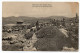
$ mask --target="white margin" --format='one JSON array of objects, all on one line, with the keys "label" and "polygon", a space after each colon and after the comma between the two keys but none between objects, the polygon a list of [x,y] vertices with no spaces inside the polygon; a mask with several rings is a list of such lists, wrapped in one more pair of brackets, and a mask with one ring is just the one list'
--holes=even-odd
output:
[{"label": "white margin", "polygon": [[[6,2],[79,2],[79,9],[80,9],[80,1],[79,0],[0,0],[0,53],[80,53],[80,46],[79,46],[79,51],[78,52],[62,52],[62,51],[53,51],[53,52],[47,51],[47,52],[46,51],[2,51],[2,2],[5,2],[6,1]],[[79,27],[80,27],[80,21],[79,21]],[[80,11],[79,11],[79,16],[80,16]],[[80,40],[79,40],[79,45],[80,45]],[[80,29],[79,29],[79,33],[80,33]],[[79,39],[80,39],[80,36],[79,36]],[[79,20],[80,20],[80,17]],[[80,35],[80,34],[79,35]]]}]

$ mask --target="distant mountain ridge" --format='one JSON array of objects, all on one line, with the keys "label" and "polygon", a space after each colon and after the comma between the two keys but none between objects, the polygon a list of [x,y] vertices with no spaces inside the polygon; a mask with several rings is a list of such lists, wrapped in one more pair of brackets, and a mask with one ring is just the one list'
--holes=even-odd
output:
[{"label": "distant mountain ridge", "polygon": [[41,22],[51,20],[49,19],[55,20],[53,19],[58,20],[62,20],[63,18],[68,19],[69,19],[69,17],[59,16],[54,16],[44,17],[40,17],[36,18],[38,17],[32,17],[24,16],[14,17],[16,16],[13,16],[9,17],[2,17],[3,26],[5,24],[16,24],[17,21],[22,20],[23,20],[24,23],[33,23],[37,21],[37,20]]}]

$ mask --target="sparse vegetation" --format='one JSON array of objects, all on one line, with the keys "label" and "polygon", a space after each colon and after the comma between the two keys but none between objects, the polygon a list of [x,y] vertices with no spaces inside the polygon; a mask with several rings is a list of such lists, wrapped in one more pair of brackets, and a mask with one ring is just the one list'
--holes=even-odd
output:
[{"label": "sparse vegetation", "polygon": [[[78,38],[79,40],[78,35],[78,24],[79,26],[78,22],[78,18],[74,17],[75,18],[69,18],[61,16],[57,17],[59,16],[52,16],[44,18],[38,18],[40,19],[32,17],[28,17],[22,16],[18,18],[12,16],[12,17],[3,18],[3,32],[2,30],[3,34],[2,41],[3,46],[2,44],[2,49],[5,51],[22,51],[24,46],[23,45],[23,44],[27,46],[28,44],[30,48],[30,41],[32,41],[31,38],[32,38],[34,33],[36,34],[36,39],[38,40],[33,42],[36,42],[31,46],[35,47],[38,51],[62,51],[64,46],[71,47],[72,47],[77,50],[78,50]],[[58,29],[62,28],[67,31],[68,36],[69,36],[68,38]],[[21,26],[19,23],[19,26],[16,22],[19,20],[23,20],[23,24],[24,22],[26,26],[24,27],[23,28],[21,23]],[[10,28],[11,27],[6,28],[8,27],[4,27],[4,25],[5,25],[7,24],[14,24],[18,27],[16,28],[15,26]],[[27,41],[30,40],[29,43],[29,44],[25,41]],[[6,40],[10,38],[11,38],[13,39],[10,40]],[[34,27],[35,29],[35,30],[33,29]],[[16,35],[13,34],[18,34]],[[14,31],[13,29],[14,27]],[[9,28],[11,29],[8,29]]]}]

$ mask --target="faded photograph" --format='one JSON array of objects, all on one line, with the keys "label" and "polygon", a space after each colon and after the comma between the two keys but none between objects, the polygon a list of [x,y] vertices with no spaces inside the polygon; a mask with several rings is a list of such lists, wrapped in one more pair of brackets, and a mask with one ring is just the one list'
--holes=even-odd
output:
[{"label": "faded photograph", "polygon": [[79,30],[78,32],[79,28],[79,3],[75,2],[3,2],[2,5],[2,50],[5,51],[78,51],[79,49]]}]

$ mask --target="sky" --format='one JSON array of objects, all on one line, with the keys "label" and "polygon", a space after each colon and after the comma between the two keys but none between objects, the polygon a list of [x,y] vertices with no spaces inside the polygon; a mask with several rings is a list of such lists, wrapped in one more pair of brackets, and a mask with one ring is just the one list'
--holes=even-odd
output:
[{"label": "sky", "polygon": [[[42,17],[55,16],[60,16],[71,17],[75,17],[77,12],[78,15],[79,13],[79,4],[76,2],[3,2],[2,5],[2,15],[3,17],[16,16],[16,17],[20,16],[24,16],[37,17]],[[33,4],[40,5],[38,4],[43,4],[41,5],[45,4],[49,4],[53,7],[33,7]]]}]

